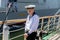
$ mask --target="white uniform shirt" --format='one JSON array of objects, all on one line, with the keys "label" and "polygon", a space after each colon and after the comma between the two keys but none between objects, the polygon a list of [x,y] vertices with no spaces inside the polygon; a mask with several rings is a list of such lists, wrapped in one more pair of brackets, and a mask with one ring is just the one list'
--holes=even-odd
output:
[{"label": "white uniform shirt", "polygon": [[29,20],[29,15],[28,15],[25,26],[25,31],[29,30],[28,33],[30,34],[35,31],[37,30],[39,23],[39,16],[35,14],[36,15],[32,16]]}]

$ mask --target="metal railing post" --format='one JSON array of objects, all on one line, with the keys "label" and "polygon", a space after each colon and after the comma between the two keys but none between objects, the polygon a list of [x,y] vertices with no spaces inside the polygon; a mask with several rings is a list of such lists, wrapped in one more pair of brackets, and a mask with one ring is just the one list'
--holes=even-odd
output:
[{"label": "metal railing post", "polygon": [[53,29],[56,29],[56,25],[55,27],[56,23],[55,24],[56,19],[54,15],[54,21],[53,26],[54,24]]},{"label": "metal railing post", "polygon": [[57,29],[59,29],[60,25],[60,16],[59,16],[57,24]]},{"label": "metal railing post", "polygon": [[43,20],[45,19],[42,18],[41,29],[42,31],[43,29]]},{"label": "metal railing post", "polygon": [[48,30],[49,32],[50,21],[50,17],[48,17]]}]

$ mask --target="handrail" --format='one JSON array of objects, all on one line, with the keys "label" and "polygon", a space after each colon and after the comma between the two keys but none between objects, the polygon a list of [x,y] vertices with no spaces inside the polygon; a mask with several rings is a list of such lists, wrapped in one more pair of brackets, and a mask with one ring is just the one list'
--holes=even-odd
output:
[{"label": "handrail", "polygon": [[[14,23],[12,24],[17,23],[25,22],[26,21],[26,17],[25,19],[19,19],[7,20],[7,24],[11,24]],[[56,17],[60,16],[60,15],[55,15],[53,16],[47,16],[41,17],[38,19],[43,19],[47,18]],[[2,24],[2,21],[0,21],[0,24]]]},{"label": "handrail", "polygon": [[[26,19],[15,19],[11,20],[7,20],[7,24],[12,24],[17,23],[21,23],[26,21]],[[2,24],[2,21],[0,21],[0,24]]]},{"label": "handrail", "polygon": [[40,17],[39,19],[50,18],[55,17],[59,17],[60,15],[56,15],[52,16],[48,16]]}]

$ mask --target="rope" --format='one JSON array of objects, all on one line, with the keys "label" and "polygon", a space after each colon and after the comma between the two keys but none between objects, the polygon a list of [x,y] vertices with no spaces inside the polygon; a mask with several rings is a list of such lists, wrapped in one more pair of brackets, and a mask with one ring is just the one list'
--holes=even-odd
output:
[{"label": "rope", "polygon": [[[23,28],[22,28],[15,30],[9,32],[14,32],[25,29]],[[0,35],[2,34],[1,32]]]},{"label": "rope", "polygon": [[22,28],[12,31],[9,32],[15,32],[21,30],[23,30],[25,28]]},{"label": "rope", "polygon": [[23,36],[23,34],[16,36],[10,39],[10,40],[15,39],[19,37]]}]

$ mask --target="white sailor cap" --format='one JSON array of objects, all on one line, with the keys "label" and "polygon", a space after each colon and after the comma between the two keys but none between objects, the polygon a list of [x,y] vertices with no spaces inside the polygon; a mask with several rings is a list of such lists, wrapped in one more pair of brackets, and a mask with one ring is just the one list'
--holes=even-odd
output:
[{"label": "white sailor cap", "polygon": [[25,8],[35,8],[37,6],[33,5],[29,5],[25,6]]}]

